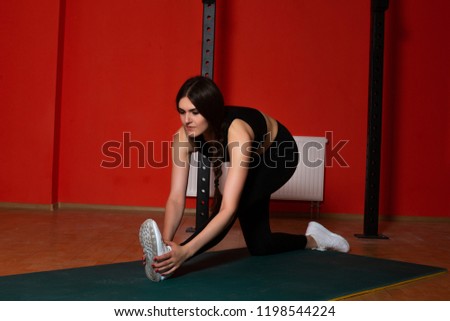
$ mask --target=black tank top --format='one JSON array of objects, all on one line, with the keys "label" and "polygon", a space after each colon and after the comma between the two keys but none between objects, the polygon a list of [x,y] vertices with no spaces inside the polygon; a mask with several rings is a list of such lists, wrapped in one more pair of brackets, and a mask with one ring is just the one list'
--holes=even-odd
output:
[{"label": "black tank top", "polygon": [[[245,122],[252,128],[254,135],[254,139],[252,143],[252,148],[257,149],[264,143],[264,138],[267,133],[267,126],[266,121],[263,115],[259,110],[252,108],[248,107],[226,106],[225,119],[226,126],[224,131],[225,139],[225,146],[228,146],[228,131],[231,124],[235,119],[239,119]],[[225,162],[229,161],[228,147],[224,149],[224,160]]]},{"label": "black tank top", "polygon": [[251,127],[253,131],[255,136],[254,141],[258,143],[264,143],[264,137],[267,133],[267,126],[266,121],[263,115],[259,110],[252,108],[248,107],[226,106],[225,119],[227,126],[225,132],[227,135],[230,124],[236,119],[240,119],[247,123]]},{"label": "black tank top", "polygon": [[[224,147],[224,157],[223,161],[229,161],[228,148],[228,131],[231,124],[235,119],[239,119],[244,121],[252,128],[254,135],[254,139],[252,143],[252,147],[256,149],[261,146],[264,142],[265,135],[267,134],[267,126],[266,121],[262,113],[258,110],[254,108],[247,107],[229,106],[225,106],[225,114],[224,121],[225,125],[223,134],[225,139],[223,149]],[[195,139],[197,145],[196,146],[201,148],[206,156],[207,154],[208,145],[205,141],[203,135]]]}]

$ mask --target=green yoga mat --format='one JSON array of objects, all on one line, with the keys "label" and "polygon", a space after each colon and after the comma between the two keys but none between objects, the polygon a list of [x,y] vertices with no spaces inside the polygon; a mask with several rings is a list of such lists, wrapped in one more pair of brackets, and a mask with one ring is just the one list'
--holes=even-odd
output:
[{"label": "green yoga mat", "polygon": [[0,301],[12,300],[55,301],[59,300],[82,301],[147,301],[189,301],[193,300],[212,301],[247,300],[257,301],[264,300],[298,301],[319,300],[333,300],[445,272],[442,268],[333,252],[305,251],[298,251],[263,257],[250,257],[245,249],[205,253],[189,261],[171,278],[159,283],[151,282],[146,278],[140,261],[8,276],[0,277]]}]

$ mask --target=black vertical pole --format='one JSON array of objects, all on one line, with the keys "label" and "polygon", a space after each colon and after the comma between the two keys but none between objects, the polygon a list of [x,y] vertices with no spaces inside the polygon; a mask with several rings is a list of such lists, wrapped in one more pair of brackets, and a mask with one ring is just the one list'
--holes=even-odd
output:
[{"label": "black vertical pole", "polygon": [[215,24],[216,6],[216,0],[203,0],[203,22],[202,45],[202,63],[201,72],[203,76],[213,79],[214,63]]},{"label": "black vertical pole", "polygon": [[357,237],[366,238],[370,238],[387,239],[387,237],[378,233],[379,201],[380,179],[382,112],[383,68],[385,11],[387,10],[389,0],[371,0],[371,24],[370,47],[369,76],[369,95],[367,139],[366,162],[365,200],[364,213],[364,234],[356,234]]},{"label": "black vertical pole", "polygon": [[[206,77],[213,79],[214,61],[214,46],[215,24],[215,15],[216,7],[215,0],[203,0],[203,21],[202,44],[202,55],[201,74]],[[207,154],[207,151],[202,149],[198,155],[197,182],[196,215],[196,229],[206,224],[209,217],[210,178],[211,164]],[[193,229],[189,229],[189,231],[193,231]]]}]

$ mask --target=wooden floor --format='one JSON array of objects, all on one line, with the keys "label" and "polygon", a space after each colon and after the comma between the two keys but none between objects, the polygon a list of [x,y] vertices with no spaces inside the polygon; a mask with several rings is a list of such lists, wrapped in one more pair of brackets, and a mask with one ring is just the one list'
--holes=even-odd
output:
[{"label": "wooden floor", "polygon": [[[151,217],[161,224],[163,214],[138,211],[61,210],[56,211],[0,209],[0,276],[66,268],[140,260],[142,255],[138,239],[138,230],[140,225],[146,218]],[[361,233],[363,224],[361,217],[339,216],[335,215],[319,218],[319,222],[348,239],[351,246],[351,253],[441,267],[450,269],[450,220],[424,220],[380,221],[379,232],[387,236],[388,240],[361,239],[354,237],[354,233]],[[450,300],[450,275],[446,273],[440,275],[352,297],[347,300],[387,300],[432,301]],[[276,217],[274,214],[272,227],[273,231],[282,231],[303,234],[310,219],[294,217]],[[215,250],[245,247],[238,223],[226,238]],[[194,217],[186,215],[175,241],[182,241],[190,234],[185,232],[186,228],[194,225]]]}]

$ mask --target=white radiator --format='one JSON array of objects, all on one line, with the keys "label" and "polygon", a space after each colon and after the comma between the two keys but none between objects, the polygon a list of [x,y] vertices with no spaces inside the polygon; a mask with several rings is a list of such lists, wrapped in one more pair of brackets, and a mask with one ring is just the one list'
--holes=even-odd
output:
[{"label": "white radiator", "polygon": [[[323,201],[324,179],[325,157],[326,138],[320,137],[294,136],[299,152],[299,163],[294,174],[286,184],[272,195],[272,199],[285,200],[292,200],[311,201],[318,202]],[[196,196],[197,192],[196,188],[197,182],[197,173],[198,153],[193,153],[191,157],[191,165],[188,182],[187,192],[187,196]],[[221,178],[221,186],[227,175],[227,166],[223,166],[223,174]],[[213,179],[214,175],[211,170],[210,195],[213,196]]]}]

